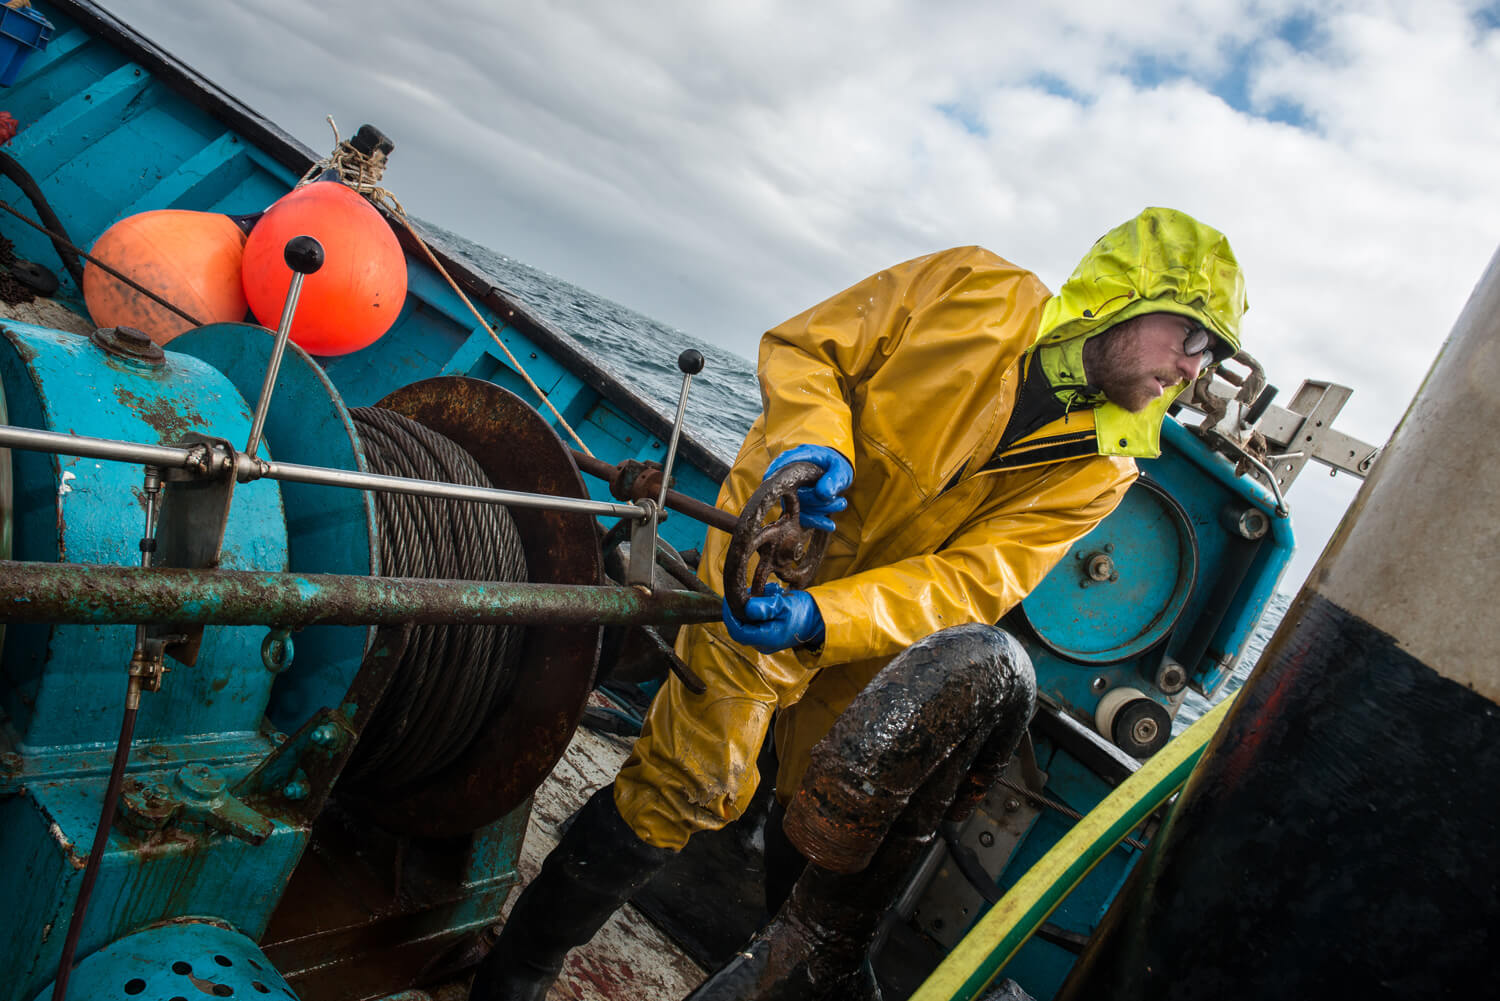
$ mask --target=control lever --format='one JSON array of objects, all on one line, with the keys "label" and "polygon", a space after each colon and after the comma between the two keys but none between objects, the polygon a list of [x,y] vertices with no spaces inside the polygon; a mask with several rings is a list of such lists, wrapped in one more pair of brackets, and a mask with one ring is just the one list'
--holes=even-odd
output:
[{"label": "control lever", "polygon": [[305,277],[318,271],[324,263],[324,248],[313,236],[301,235],[288,240],[283,253],[285,262],[292,271],[292,277],[281,316],[272,353],[254,416],[249,439],[244,453],[252,462],[259,445],[271,399]]},{"label": "control lever", "polygon": [[639,502],[647,512],[647,516],[632,527],[630,559],[626,574],[626,584],[651,588],[654,570],[658,523],[664,518],[666,497],[683,424],[689,387],[693,376],[702,371],[705,357],[699,351],[690,348],[680,354],[676,363],[683,376],[678,405],[663,467],[660,490],[655,500],[646,499]]}]

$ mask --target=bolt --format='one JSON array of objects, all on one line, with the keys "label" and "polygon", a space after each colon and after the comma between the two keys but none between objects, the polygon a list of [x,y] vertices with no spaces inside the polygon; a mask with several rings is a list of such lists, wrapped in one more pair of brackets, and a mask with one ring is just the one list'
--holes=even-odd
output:
[{"label": "bolt", "polygon": [[1155,740],[1159,731],[1157,722],[1150,718],[1144,717],[1135,722],[1132,732],[1132,738],[1139,744],[1146,745]]},{"label": "bolt", "polygon": [[292,780],[283,787],[282,792],[285,798],[292,801],[299,801],[304,799],[310,794],[310,788],[307,782],[300,777]]},{"label": "bolt", "polygon": [[1108,680],[1102,676],[1097,676],[1091,682],[1090,687],[1094,694],[1101,694],[1106,691],[1109,686]]},{"label": "bolt", "polygon": [[995,842],[994,833],[987,831],[980,832],[979,839],[981,847],[989,848],[993,846]]},{"label": "bolt", "polygon": [[1114,547],[1112,543],[1106,543],[1103,548],[1106,553],[1111,553],[1114,551]]},{"label": "bolt", "polygon": [[1012,797],[1004,800],[1004,808],[1007,813],[1013,813],[1018,811],[1021,806],[1019,799]]},{"label": "bolt", "polygon": [[309,736],[310,741],[317,746],[327,748],[336,748],[340,742],[340,733],[337,727],[330,723],[325,723],[315,728]]}]

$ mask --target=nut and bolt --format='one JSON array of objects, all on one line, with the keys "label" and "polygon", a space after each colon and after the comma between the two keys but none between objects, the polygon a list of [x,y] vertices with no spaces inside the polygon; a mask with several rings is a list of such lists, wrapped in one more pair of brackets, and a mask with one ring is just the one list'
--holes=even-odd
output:
[{"label": "nut and bolt", "polygon": [[315,728],[308,737],[311,743],[320,747],[333,749],[338,747],[342,742],[342,735],[338,727],[331,723],[325,723]]}]

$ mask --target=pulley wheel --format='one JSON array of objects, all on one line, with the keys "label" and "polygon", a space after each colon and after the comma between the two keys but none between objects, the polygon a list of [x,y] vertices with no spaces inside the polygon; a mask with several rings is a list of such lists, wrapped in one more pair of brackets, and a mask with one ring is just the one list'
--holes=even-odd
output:
[{"label": "pulley wheel", "polygon": [[1019,607],[1042,645],[1067,660],[1094,665],[1123,661],[1139,655],[1166,637],[1184,610],[1196,577],[1198,558],[1195,533],[1182,506],[1152,481],[1142,478],[1129,489],[1120,505],[1071,549]]}]

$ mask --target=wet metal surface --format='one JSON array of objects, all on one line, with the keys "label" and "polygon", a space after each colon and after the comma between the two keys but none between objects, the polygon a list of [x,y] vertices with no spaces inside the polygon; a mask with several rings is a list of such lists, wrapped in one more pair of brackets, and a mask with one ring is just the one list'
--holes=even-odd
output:
[{"label": "wet metal surface", "polygon": [[[988,626],[962,626],[945,629],[913,645],[883,668],[840,717],[828,735],[814,747],[807,775],[787,811],[786,833],[810,860],[833,872],[853,873],[867,865],[894,828],[911,822],[907,815],[934,782],[949,783],[944,811],[955,795],[964,795],[959,809],[974,806],[973,791],[986,789],[996,770],[1008,760],[1031,715],[1035,698],[1035,680],[1027,653],[1009,634]],[[991,775],[967,781],[971,763]]]},{"label": "wet metal surface", "polygon": [[867,959],[883,918],[903,892],[910,869],[925,854],[942,819],[973,808],[972,794],[965,784],[971,774],[987,786],[1018,744],[1034,706],[1035,684],[1029,659],[1014,638],[993,627],[974,625],[941,630],[899,655],[857,696],[815,749],[804,781],[786,814],[785,833],[811,859],[784,906],[752,941],[690,996],[689,1001],[861,1001],[881,996]]}]

